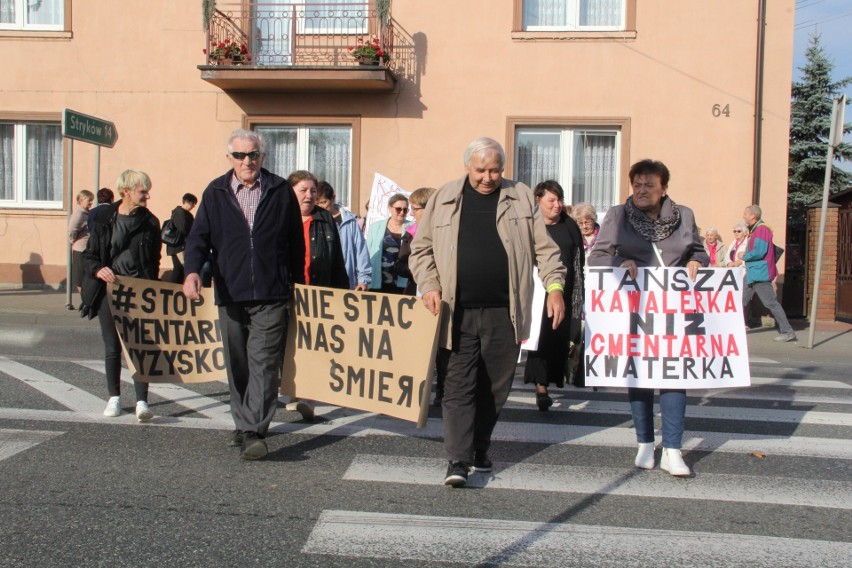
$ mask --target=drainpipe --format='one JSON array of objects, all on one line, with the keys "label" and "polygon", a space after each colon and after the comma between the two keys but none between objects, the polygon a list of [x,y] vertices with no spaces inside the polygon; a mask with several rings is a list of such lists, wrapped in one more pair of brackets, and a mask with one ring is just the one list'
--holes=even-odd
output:
[{"label": "drainpipe", "polygon": [[756,67],[755,88],[754,143],[753,168],[753,181],[752,204],[760,204],[761,175],[762,135],[763,89],[766,13],[766,0],[759,0],[757,39]]}]

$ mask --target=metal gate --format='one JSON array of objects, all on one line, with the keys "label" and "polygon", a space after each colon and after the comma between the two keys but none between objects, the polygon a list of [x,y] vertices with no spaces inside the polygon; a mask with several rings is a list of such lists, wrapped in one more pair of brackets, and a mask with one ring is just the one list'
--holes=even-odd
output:
[{"label": "metal gate", "polygon": [[836,315],[837,319],[852,320],[852,203],[846,202],[838,212],[838,241],[837,264],[837,294]]}]

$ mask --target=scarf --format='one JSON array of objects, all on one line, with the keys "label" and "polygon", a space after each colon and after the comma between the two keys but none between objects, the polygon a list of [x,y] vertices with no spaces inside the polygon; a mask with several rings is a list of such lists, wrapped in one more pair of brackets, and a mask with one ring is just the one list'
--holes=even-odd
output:
[{"label": "scarf", "polygon": [[666,196],[662,199],[668,199],[671,204],[672,214],[670,217],[661,217],[656,220],[652,220],[649,218],[633,204],[632,196],[627,199],[625,206],[625,211],[629,222],[634,229],[646,240],[653,243],[663,240],[671,235],[680,223],[680,212],[675,202]]},{"label": "scarf", "polygon": [[598,236],[599,232],[599,228],[595,227],[594,233],[591,239],[587,241],[585,236],[582,237],[583,242],[584,250],[587,251],[591,250],[594,246]]}]

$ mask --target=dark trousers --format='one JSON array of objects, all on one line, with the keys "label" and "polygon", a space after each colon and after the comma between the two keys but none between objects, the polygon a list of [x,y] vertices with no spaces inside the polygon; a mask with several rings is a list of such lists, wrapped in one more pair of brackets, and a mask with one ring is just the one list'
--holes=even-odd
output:
[{"label": "dark trousers", "polygon": [[184,267],[181,261],[182,253],[180,255],[176,254],[170,255],[173,263],[173,268],[169,277],[168,281],[172,283],[182,284],[185,276]]},{"label": "dark trousers", "polygon": [[795,332],[789,323],[783,308],[778,301],[776,294],[770,282],[757,282],[747,285],[744,289],[744,294],[743,298],[744,310],[747,314],[754,295],[757,294],[763,304],[770,312],[778,325],[780,333],[785,334]]},{"label": "dark trousers", "polygon": [[[98,309],[98,319],[100,324],[105,351],[105,373],[109,397],[120,396],[120,379],[122,351],[120,341],[109,306],[110,294],[105,293]],[[137,401],[147,402],[149,384],[147,382],[134,380],[134,384]]]},{"label": "dark trousers", "polygon": [[442,404],[445,454],[449,461],[473,462],[473,451],[487,451],[490,446],[491,436],[500,412],[508,397],[513,381],[520,345],[516,342],[514,330],[507,308],[459,308],[454,313],[452,350],[448,352],[447,366]]},{"label": "dark trousers", "polygon": [[280,379],[280,353],[286,333],[288,316],[288,305],[285,301],[237,303],[219,307],[219,319],[222,332],[228,380],[229,380],[231,413],[237,430],[265,435],[276,410],[277,393]]}]

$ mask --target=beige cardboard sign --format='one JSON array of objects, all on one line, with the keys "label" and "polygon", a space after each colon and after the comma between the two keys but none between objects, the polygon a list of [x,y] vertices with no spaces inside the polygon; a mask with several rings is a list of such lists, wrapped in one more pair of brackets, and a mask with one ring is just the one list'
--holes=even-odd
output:
[{"label": "beige cardboard sign", "polygon": [[197,383],[226,379],[225,359],[218,318],[218,310],[213,301],[212,289],[204,289],[199,300],[189,300],[183,293],[181,285],[120,276],[113,284],[107,284],[110,308],[123,349],[126,363],[134,379],[147,382],[180,383]]},{"label": "beige cardboard sign", "polygon": [[415,422],[421,427],[426,423],[436,349],[439,318],[430,313],[417,297],[369,292],[359,292],[312,286],[296,285],[289,324],[282,383],[282,389],[285,394],[351,408],[379,413]]}]

